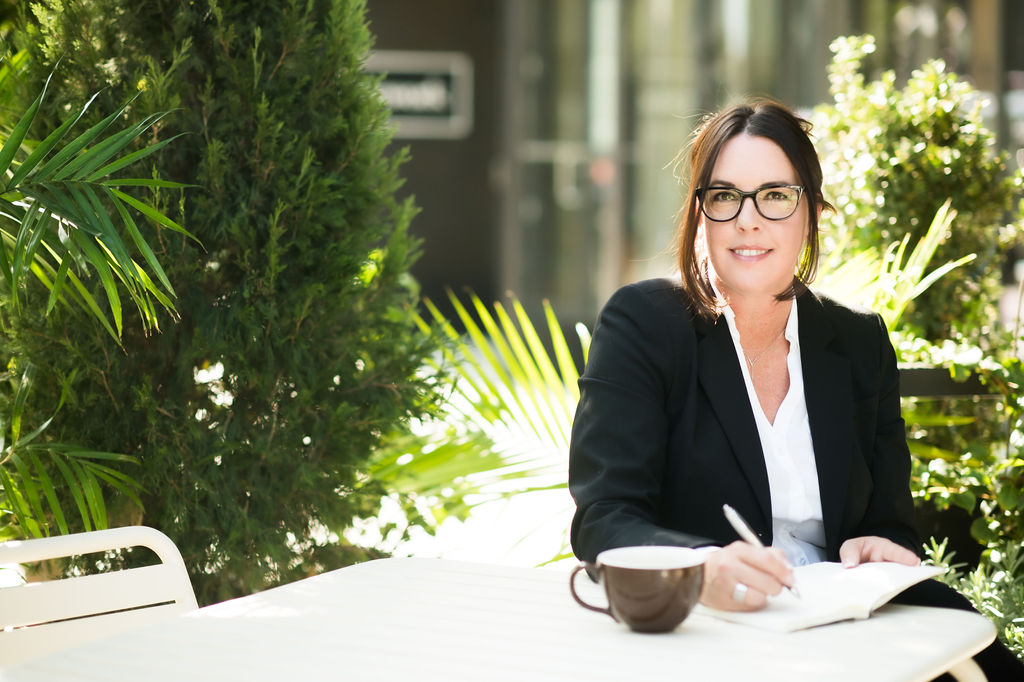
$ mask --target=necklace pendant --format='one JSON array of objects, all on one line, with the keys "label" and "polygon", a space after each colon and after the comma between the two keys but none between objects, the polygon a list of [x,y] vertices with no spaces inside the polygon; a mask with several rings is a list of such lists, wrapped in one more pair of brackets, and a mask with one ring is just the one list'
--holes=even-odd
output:
[{"label": "necklace pendant", "polygon": [[751,369],[752,369],[761,358],[777,343],[779,339],[783,338],[785,329],[761,351],[757,355],[752,358],[745,350],[742,351],[745,358]]}]

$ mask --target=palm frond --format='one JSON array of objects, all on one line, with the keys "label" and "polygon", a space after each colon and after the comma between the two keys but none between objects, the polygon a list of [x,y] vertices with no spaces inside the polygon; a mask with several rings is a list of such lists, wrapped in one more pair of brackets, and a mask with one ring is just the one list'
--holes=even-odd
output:
[{"label": "palm frond", "polygon": [[[471,293],[468,307],[450,292],[449,299],[465,332],[461,334],[433,303],[426,302],[431,320],[420,320],[421,326],[441,334],[448,342],[434,366],[452,388],[440,419],[420,426],[410,434],[394,435],[377,454],[369,474],[372,479],[430,509],[436,523],[453,514],[463,519],[478,504],[525,493],[564,489],[570,428],[578,394],[579,369],[549,301],[543,304],[550,351],[520,301],[511,298],[511,311],[499,302],[488,308],[477,295]],[[580,324],[576,330],[584,357],[589,349],[589,332]]]},{"label": "palm frond", "polygon": [[890,245],[882,254],[872,250],[862,250],[851,254],[841,245],[824,259],[816,287],[841,301],[871,308],[881,314],[889,329],[894,328],[908,305],[934,282],[952,270],[974,259],[975,254],[968,254],[954,261],[950,261],[928,272],[927,268],[936,250],[945,238],[956,216],[956,211],[950,208],[951,201],[947,200],[938,210],[925,234],[908,254],[909,235]]},{"label": "palm frond", "polygon": [[[144,330],[158,329],[158,307],[175,316],[173,287],[135,219],[140,214],[157,228],[195,238],[156,207],[124,191],[136,188],[152,190],[185,188],[183,184],[153,178],[121,177],[115,175],[164,148],[174,137],[130,151],[139,139],[167,114],[152,114],[133,124],[122,124],[131,100],[82,133],[73,132],[96,97],[87,102],[40,141],[29,140],[29,132],[47,93],[49,81],[12,128],[0,123],[0,293],[12,310],[20,306],[24,290],[30,279],[48,289],[47,314],[59,305],[78,308],[97,321],[119,343],[123,327],[122,294],[138,308]],[[36,372],[30,364],[15,377],[8,376],[12,390],[0,415],[0,539],[71,532],[73,520],[86,529],[106,527],[109,518],[103,491],[113,489],[141,508],[139,483],[114,465],[137,464],[136,458],[47,441],[45,434],[64,401],[70,378],[51,416],[32,428],[23,424],[28,397]],[[0,66],[0,98],[14,102],[13,89],[17,75],[24,71],[26,53],[19,53]],[[98,301],[86,279],[96,277],[105,300]]]},{"label": "palm frond", "polygon": [[[153,178],[117,177],[113,175],[165,147],[174,137],[129,152],[130,146],[167,114],[158,112],[130,125],[119,125],[132,100],[76,136],[73,131],[93,100],[73,113],[39,143],[28,142],[27,133],[46,94],[46,87],[10,132],[0,150],[0,177],[6,178],[0,196],[0,219],[14,226],[2,232],[0,266],[12,305],[19,306],[20,292],[28,272],[51,291],[48,310],[60,301],[71,301],[102,324],[115,339],[119,339],[123,326],[121,295],[126,295],[139,311],[145,330],[158,330],[157,307],[175,315],[173,288],[150,246],[146,242],[132,213],[142,215],[160,229],[167,229],[194,239],[184,228],[153,206],[123,191],[131,187],[179,189],[187,185]],[[97,275],[107,303],[105,312],[85,290],[83,278]],[[142,256],[134,259],[130,245]]]},{"label": "palm frond", "polygon": [[[127,455],[90,450],[66,444],[45,442],[39,437],[56,417],[56,411],[38,427],[23,436],[22,417],[36,371],[34,365],[29,365],[16,380],[16,387],[9,414],[0,419],[3,433],[0,449],[0,516],[11,515],[14,523],[4,519],[0,526],[7,535],[15,525],[22,534],[34,537],[46,536],[55,531],[65,534],[71,531],[67,506],[70,498],[82,526],[87,530],[107,527],[107,511],[102,483],[119,492],[141,508],[140,485],[135,479],[112,467],[110,463],[137,464],[138,460]],[[62,394],[57,411],[63,402]]]}]

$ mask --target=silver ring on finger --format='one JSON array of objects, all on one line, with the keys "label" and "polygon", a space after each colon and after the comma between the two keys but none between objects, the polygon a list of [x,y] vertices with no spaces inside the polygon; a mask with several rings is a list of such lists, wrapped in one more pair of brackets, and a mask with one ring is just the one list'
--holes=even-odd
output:
[{"label": "silver ring on finger", "polygon": [[737,581],[732,594],[732,599],[738,603],[744,603],[747,594],[749,590],[747,585]]}]

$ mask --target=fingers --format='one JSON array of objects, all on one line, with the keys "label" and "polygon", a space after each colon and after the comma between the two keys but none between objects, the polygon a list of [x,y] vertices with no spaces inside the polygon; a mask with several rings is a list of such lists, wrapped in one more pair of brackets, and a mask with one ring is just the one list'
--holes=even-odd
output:
[{"label": "fingers", "polygon": [[845,567],[850,568],[857,566],[861,563],[862,555],[861,553],[865,538],[860,537],[858,538],[852,538],[846,541],[841,545],[839,553],[841,562]]},{"label": "fingers", "polygon": [[793,583],[792,569],[779,550],[756,547],[744,542],[736,542],[710,554],[704,564],[704,580],[701,593],[701,601],[706,605],[717,609],[750,611],[764,608],[768,595],[777,595],[786,586]]},{"label": "fingers", "polygon": [[845,567],[853,567],[865,562],[888,561],[912,566],[920,563],[918,556],[910,550],[888,539],[876,536],[861,536],[863,537],[852,538],[843,543],[840,549],[840,559]]}]

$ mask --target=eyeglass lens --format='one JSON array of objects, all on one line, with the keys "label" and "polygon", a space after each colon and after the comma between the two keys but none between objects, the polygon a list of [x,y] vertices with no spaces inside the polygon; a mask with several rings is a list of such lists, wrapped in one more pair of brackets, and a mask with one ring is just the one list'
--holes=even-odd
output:
[{"label": "eyeglass lens", "polygon": [[743,200],[749,197],[753,199],[757,211],[765,218],[771,220],[781,220],[789,217],[794,213],[800,200],[801,188],[793,186],[779,186],[777,187],[768,187],[752,192],[744,192],[734,188],[708,188],[704,193],[702,209],[707,217],[716,221],[726,221],[734,219],[740,212]]}]

